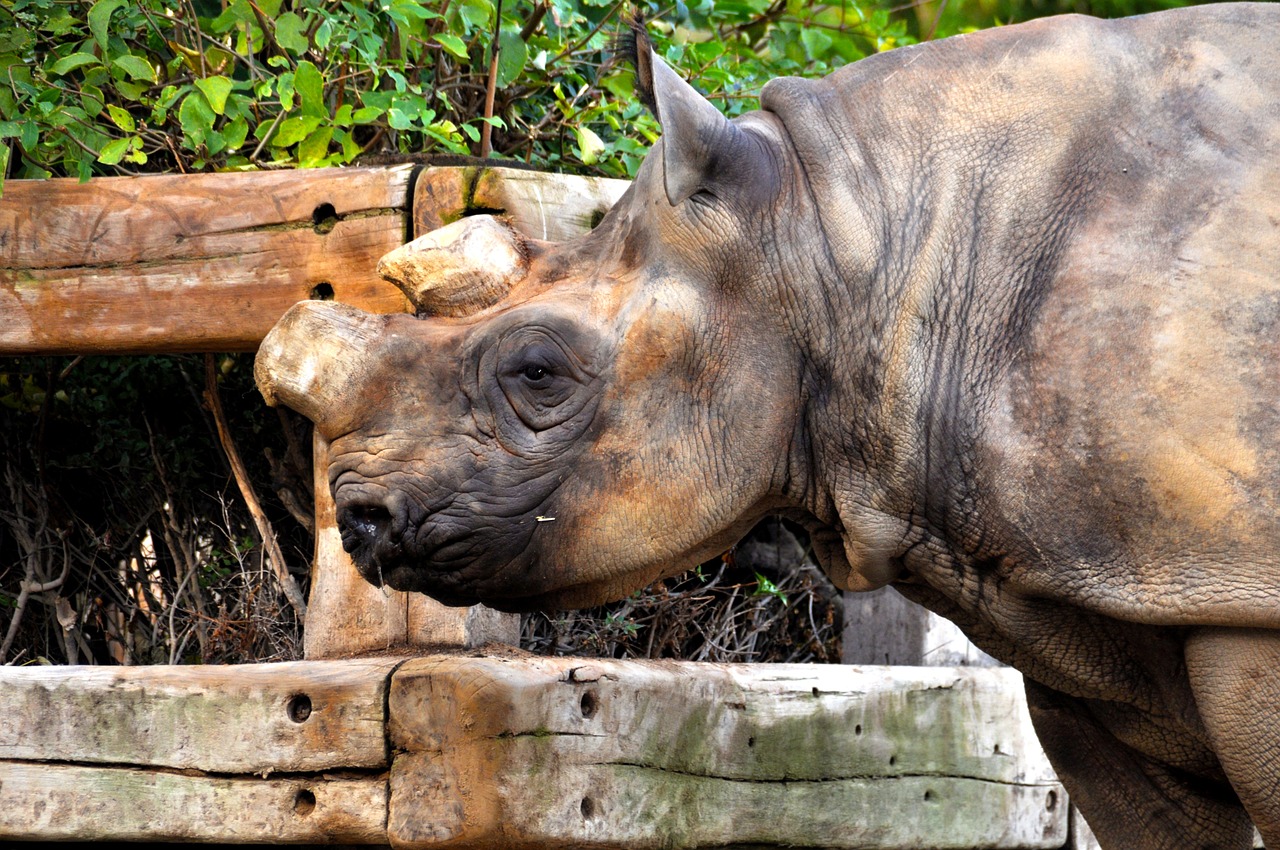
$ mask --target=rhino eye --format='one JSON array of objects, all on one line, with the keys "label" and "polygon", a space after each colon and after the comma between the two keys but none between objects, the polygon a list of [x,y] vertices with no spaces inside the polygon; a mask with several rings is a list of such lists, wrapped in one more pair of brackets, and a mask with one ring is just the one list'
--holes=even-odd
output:
[{"label": "rhino eye", "polygon": [[524,367],[521,373],[524,378],[531,383],[538,383],[544,381],[550,374],[549,370],[541,365],[529,364]]}]

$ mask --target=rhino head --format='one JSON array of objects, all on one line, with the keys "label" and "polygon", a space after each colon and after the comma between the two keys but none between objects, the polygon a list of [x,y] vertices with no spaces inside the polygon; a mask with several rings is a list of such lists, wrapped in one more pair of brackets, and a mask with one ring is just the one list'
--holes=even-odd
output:
[{"label": "rhino head", "polygon": [[803,245],[818,224],[779,120],[763,111],[730,121],[658,59],[640,34],[637,84],[663,125],[663,136],[625,195],[591,233],[556,245],[528,239],[487,215],[468,218],[421,238],[384,258],[379,270],[400,285],[417,309],[416,315],[371,315],[335,302],[300,302],[263,342],[255,370],[267,402],[286,404],[312,419],[331,447],[329,476],[345,547],[369,582],[430,595],[448,604],[484,603],[507,611],[598,604],[724,551],[766,514],[782,512],[807,523],[839,579],[860,583],[828,541],[834,537],[809,506],[808,447],[803,431],[807,368],[796,345],[781,262],[795,263],[806,274],[820,258],[778,252],[777,244]]}]

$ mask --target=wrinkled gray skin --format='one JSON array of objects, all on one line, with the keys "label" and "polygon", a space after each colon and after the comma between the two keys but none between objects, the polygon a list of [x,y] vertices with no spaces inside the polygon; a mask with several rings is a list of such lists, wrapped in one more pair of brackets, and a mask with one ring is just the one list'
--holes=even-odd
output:
[{"label": "wrinkled gray skin", "polygon": [[1269,844],[1280,847],[1280,109],[1280,7],[1223,4],[1112,22],[1065,16],[876,55],[820,81],[778,79],[764,89],[760,111],[726,123],[640,43],[640,83],[651,81],[664,134],[627,194],[592,234],[563,245],[528,244],[529,271],[500,302],[464,318],[378,318],[365,375],[339,409],[315,417],[334,449],[330,475],[349,547],[367,577],[448,601],[517,610],[604,602],[724,549],[769,512],[804,522],[833,581],[855,590],[894,586],[960,625],[981,648],[1023,671],[1040,739],[1105,848],[1246,848],[1252,816]]}]

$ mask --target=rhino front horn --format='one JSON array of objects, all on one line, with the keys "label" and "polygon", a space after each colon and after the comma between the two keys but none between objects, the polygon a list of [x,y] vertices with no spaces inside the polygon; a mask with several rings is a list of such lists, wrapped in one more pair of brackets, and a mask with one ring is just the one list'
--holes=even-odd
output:
[{"label": "rhino front horn", "polygon": [[286,405],[310,419],[323,431],[333,432],[343,428],[342,415],[351,410],[354,390],[367,381],[369,369],[375,367],[377,359],[370,356],[370,349],[384,331],[389,316],[371,314],[345,304],[323,301],[303,301],[290,308],[263,340],[255,359],[254,374],[259,391],[269,406]]},{"label": "rhino front horn", "polygon": [[527,271],[526,247],[522,238],[505,223],[489,215],[477,215],[464,218],[426,234],[385,255],[378,264],[377,271],[383,278],[397,286],[408,298],[420,315],[466,317],[499,301]]}]

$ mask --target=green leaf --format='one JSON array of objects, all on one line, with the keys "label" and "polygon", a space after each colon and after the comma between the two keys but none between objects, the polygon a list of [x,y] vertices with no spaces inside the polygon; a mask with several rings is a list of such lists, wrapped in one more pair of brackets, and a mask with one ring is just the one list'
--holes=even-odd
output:
[{"label": "green leaf", "polygon": [[216,131],[212,130],[206,134],[205,144],[208,151],[211,155],[216,155],[222,152],[226,146],[226,142],[224,136]]},{"label": "green leaf", "polygon": [[333,126],[324,126],[318,128],[299,144],[298,151],[299,162],[304,166],[317,164],[327,156],[329,143],[333,134]]},{"label": "green leaf", "polygon": [[300,61],[296,70],[294,81],[294,86],[301,100],[301,110],[304,115],[308,115],[322,117],[328,114],[323,95],[324,80],[320,72],[313,63],[306,61]]},{"label": "green leaf", "polygon": [[97,157],[98,161],[107,165],[116,165],[122,160],[129,147],[130,138],[121,138],[113,141],[104,146]]},{"label": "green leaf", "polygon": [[246,119],[242,116],[237,118],[232,122],[224,127],[223,133],[226,143],[227,148],[233,150],[238,149],[246,140],[248,132],[248,124]]},{"label": "green leaf", "polygon": [[220,115],[224,114],[227,97],[232,88],[232,81],[224,76],[218,75],[195,80],[194,84],[205,96],[214,114]]},{"label": "green leaf", "polygon": [[433,39],[443,47],[448,52],[458,58],[465,60],[469,59],[465,42],[456,35],[445,33],[434,35]]},{"label": "green leaf", "polygon": [[282,121],[270,144],[276,147],[287,147],[302,141],[316,129],[320,122],[320,118],[311,116],[305,117],[292,117]]},{"label": "green leaf", "polygon": [[351,119],[354,124],[367,124],[377,120],[386,111],[384,108],[375,106],[365,106],[354,111],[351,116]]},{"label": "green leaf", "polygon": [[282,109],[287,112],[291,110],[293,106],[294,90],[295,83],[293,73],[282,73],[277,78],[277,91]]},{"label": "green leaf", "polygon": [[141,57],[131,54],[125,54],[115,59],[112,64],[120,69],[135,81],[142,80],[154,83],[156,79],[155,71],[151,64]]},{"label": "green leaf", "polygon": [[95,41],[104,52],[108,49],[109,29],[110,17],[114,11],[126,5],[127,0],[98,0],[88,12],[87,19]]},{"label": "green leaf", "polygon": [[3,189],[5,176],[8,168],[10,157],[10,147],[6,144],[0,144],[0,197],[3,197]]},{"label": "green leaf", "polygon": [[96,86],[86,84],[81,87],[80,101],[87,115],[92,118],[96,118],[103,110],[106,100],[105,96],[101,89]]},{"label": "green leaf", "polygon": [[116,90],[125,98],[132,101],[140,101],[148,88],[145,84],[139,83],[134,83],[120,80],[115,82]]},{"label": "green leaf", "polygon": [[316,30],[313,37],[317,48],[322,51],[327,50],[332,36],[332,21],[327,17]]},{"label": "green leaf", "polygon": [[148,159],[147,154],[141,149],[142,141],[140,137],[135,136],[130,139],[129,152],[124,158],[131,163],[141,165],[145,164]]},{"label": "green leaf", "polygon": [[499,50],[496,83],[497,87],[504,88],[512,83],[519,75],[523,69],[527,58],[527,47],[518,32],[503,30],[499,36]]},{"label": "green leaf", "polygon": [[580,126],[576,129],[580,159],[583,163],[589,165],[595,164],[606,148],[604,142],[591,130],[584,126]]},{"label": "green leaf", "polygon": [[113,123],[122,130],[129,133],[135,132],[136,124],[132,115],[126,110],[113,104],[107,104],[107,110]]},{"label": "green leaf", "polygon": [[49,74],[57,76],[62,76],[77,68],[90,64],[95,64],[99,61],[97,57],[90,53],[77,52],[62,58],[47,69]]},{"label": "green leaf", "polygon": [[179,109],[179,122],[184,133],[190,141],[193,147],[197,146],[203,142],[206,136],[211,130],[216,117],[202,93],[192,91],[184,98]]},{"label": "green leaf", "polygon": [[275,37],[278,44],[283,48],[296,55],[300,55],[306,52],[309,46],[306,34],[306,26],[302,18],[292,12],[286,12],[275,20]]},{"label": "green leaf", "polygon": [[440,18],[439,14],[425,7],[414,0],[397,0],[392,4],[393,8],[405,15],[423,20]]},{"label": "green leaf", "polygon": [[20,135],[19,140],[25,150],[31,151],[37,147],[39,140],[39,126],[36,121],[28,120],[23,122]]},{"label": "green leaf", "polygon": [[388,123],[391,128],[398,130],[407,130],[412,128],[414,123],[413,117],[407,114],[398,106],[390,109],[387,113]]},{"label": "green leaf", "polygon": [[800,38],[805,47],[810,59],[822,59],[833,44],[833,38],[826,32],[817,28],[805,28],[800,31]]}]

